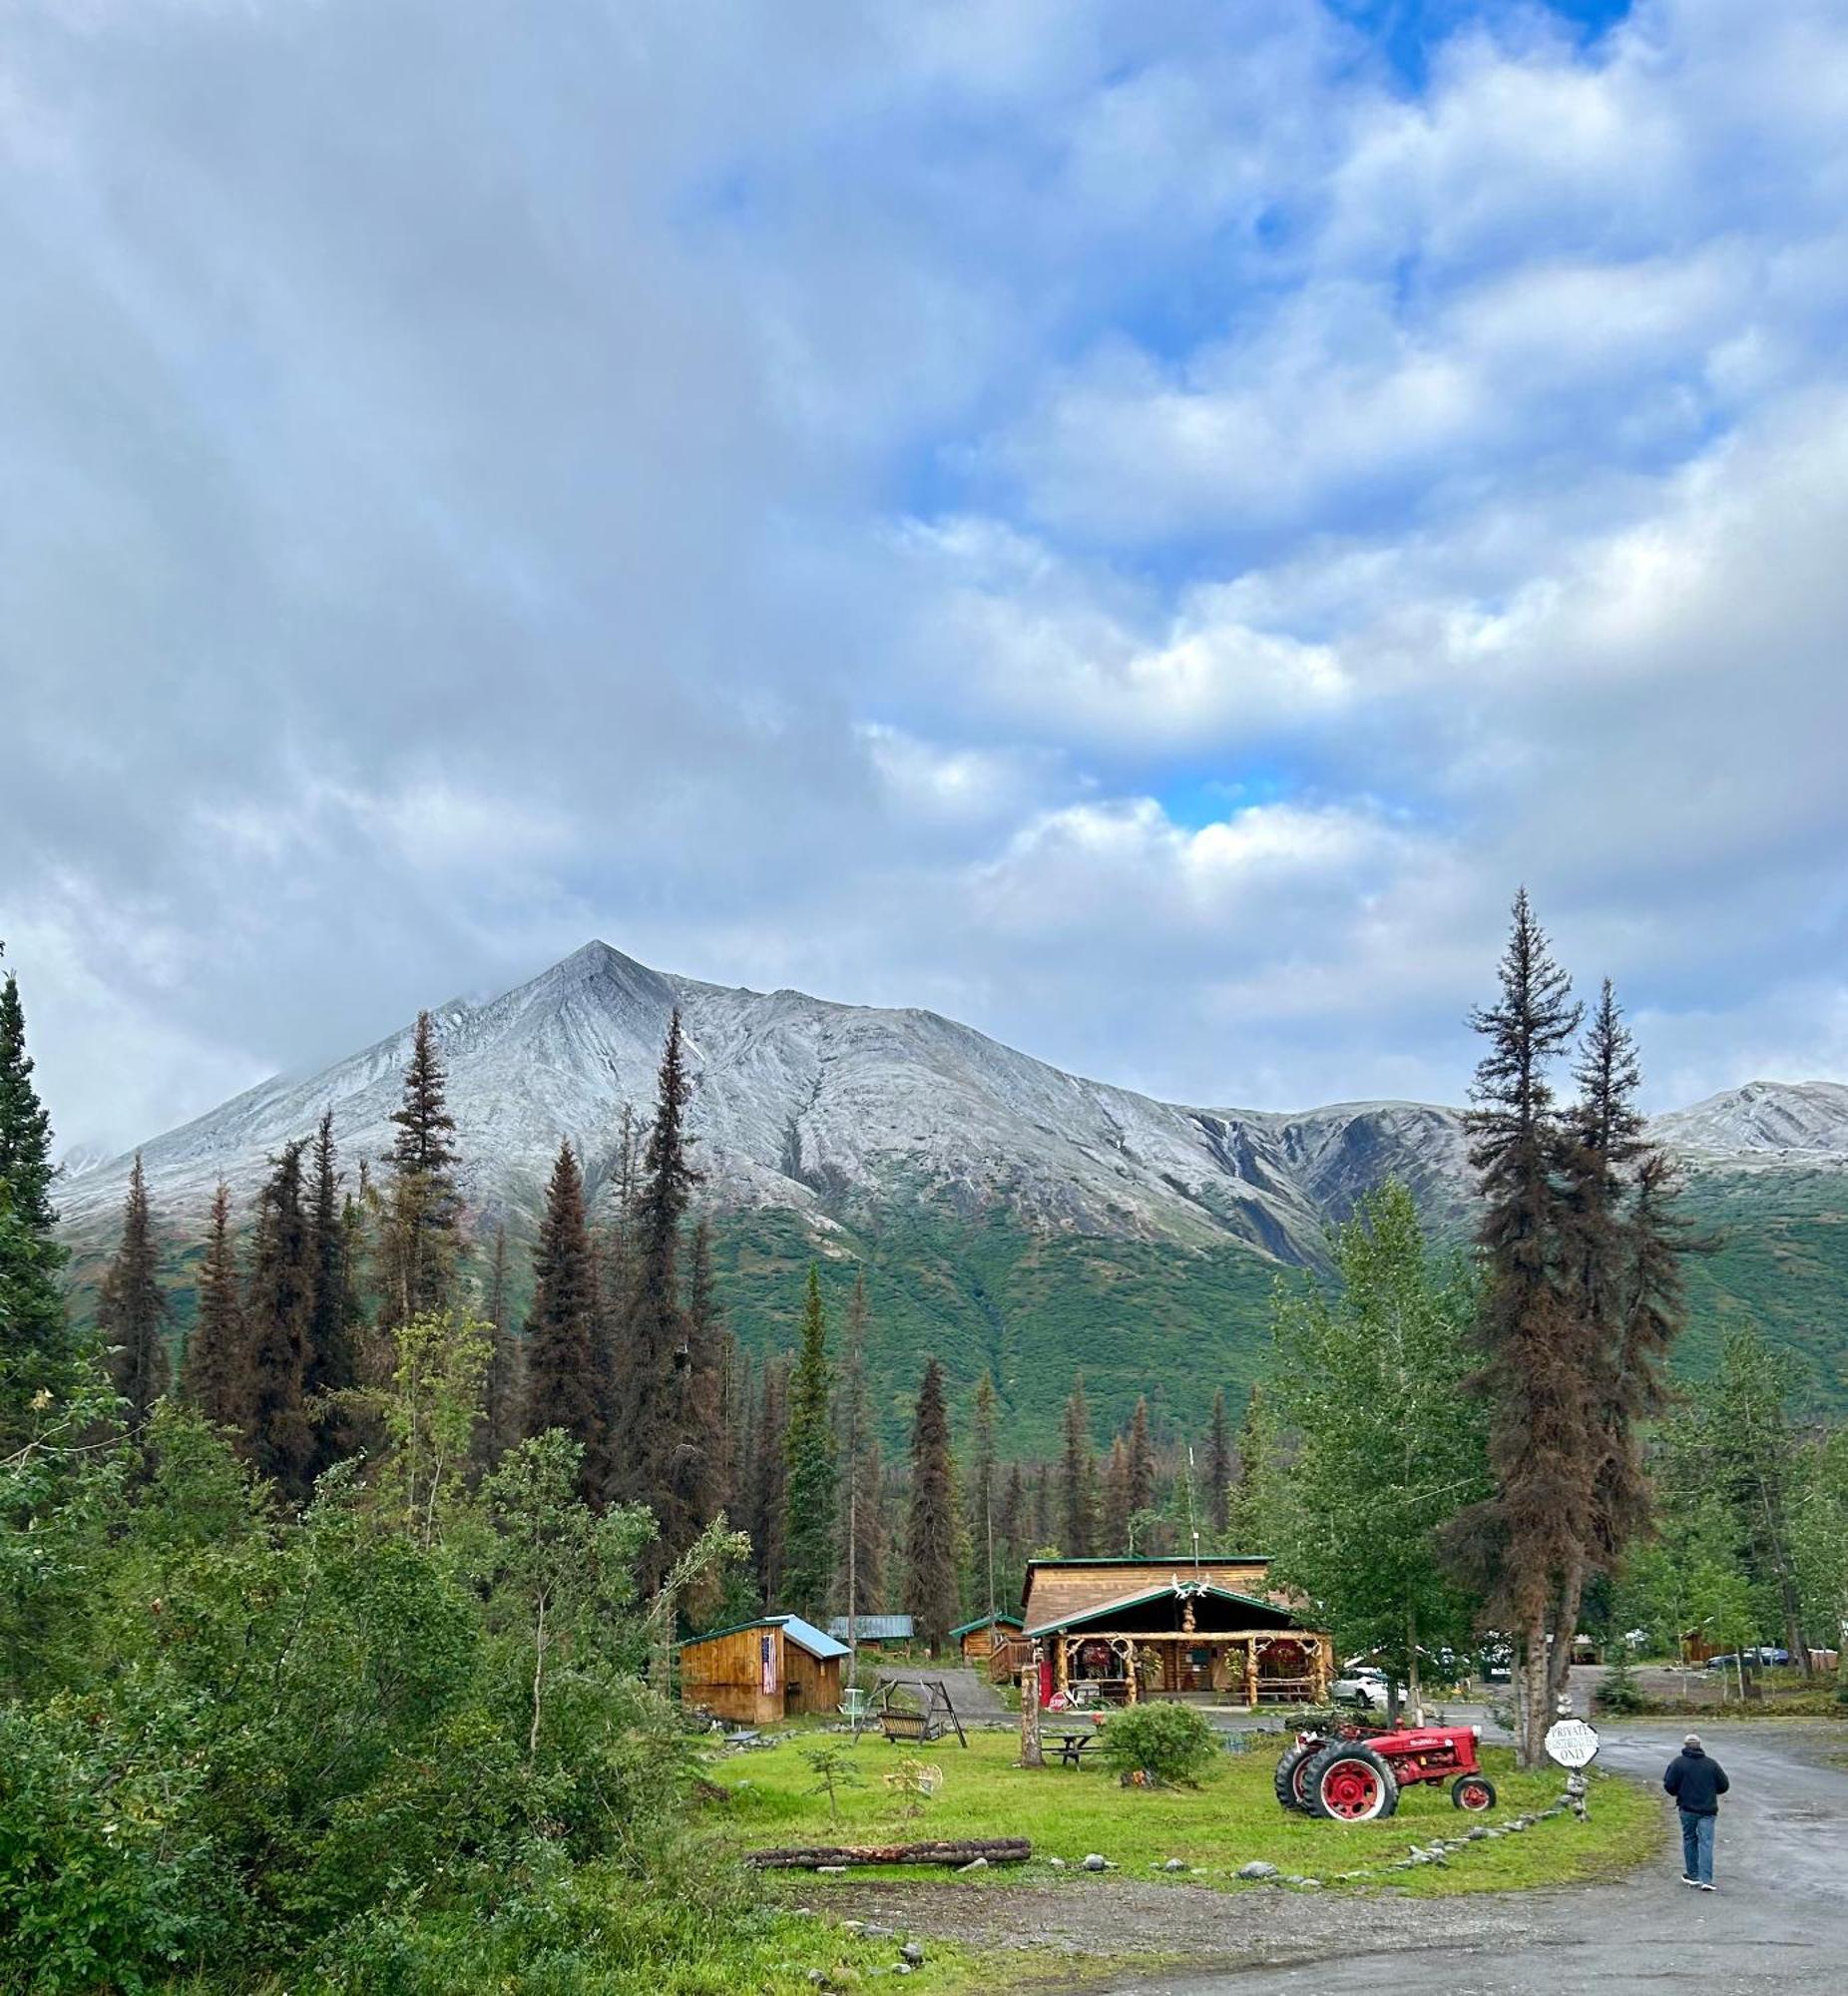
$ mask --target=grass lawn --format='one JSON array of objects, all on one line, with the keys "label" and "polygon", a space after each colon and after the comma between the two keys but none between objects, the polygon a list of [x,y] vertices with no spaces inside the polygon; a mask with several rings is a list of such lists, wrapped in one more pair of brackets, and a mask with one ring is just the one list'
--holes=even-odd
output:
[{"label": "grass lawn", "polygon": [[[1015,1835],[1033,1839],[1034,1865],[1000,1867],[958,1882],[977,1886],[1027,1875],[1048,1876],[1043,1860],[1057,1855],[1073,1867],[1089,1852],[1102,1853],[1126,1874],[1158,1876],[1152,1867],[1176,1857],[1197,1872],[1165,1874],[1225,1889],[1254,1889],[1231,1875],[1250,1859],[1334,1883],[1336,1873],[1387,1865],[1415,1845],[1458,1834],[1476,1820],[1494,1825],[1554,1803],[1564,1787],[1561,1772],[1517,1773],[1509,1749],[1486,1748],[1484,1763],[1500,1794],[1497,1809],[1484,1819],[1463,1816],[1437,1784],[1408,1786],[1393,1817],[1365,1825],[1318,1821],[1278,1807],[1271,1785],[1276,1755],[1265,1744],[1246,1753],[1221,1755],[1198,1789],[1127,1790],[1102,1766],[1018,1768],[1013,1734],[971,1733],[969,1748],[939,1741],[915,1756],[942,1770],[942,1788],[910,1819],[881,1779],[907,1754],[876,1736],[865,1736],[852,1754],[863,1784],[841,1792],[836,1823],[801,1751],[818,1744],[814,1735],[720,1759],[710,1772],[734,1797],[724,1811],[727,1837],[737,1848]],[[1648,1854],[1663,1832],[1660,1800],[1630,1782],[1594,1774],[1589,1824],[1563,1816],[1455,1853],[1448,1864],[1372,1874],[1364,1883],[1388,1882],[1424,1896],[1555,1884],[1608,1875]],[[816,1878],[817,1893],[834,1881]]]}]

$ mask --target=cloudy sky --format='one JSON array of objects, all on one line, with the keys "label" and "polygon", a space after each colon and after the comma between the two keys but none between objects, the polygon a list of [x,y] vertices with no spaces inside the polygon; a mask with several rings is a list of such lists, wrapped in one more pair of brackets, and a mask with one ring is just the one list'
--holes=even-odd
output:
[{"label": "cloudy sky", "polygon": [[1752,1077],[1848,1076],[1848,15],[1837,0],[0,0],[0,917],[62,1139],[126,1145],[262,1076],[348,1051],[446,996],[512,984],[597,934],[662,969],[949,1012],[1060,1064],[1191,1101],[1276,1107],[1372,1093],[1458,1098],[1512,887],[1525,878],[1581,982],[1613,973],[1636,1016],[1660,1107]]}]

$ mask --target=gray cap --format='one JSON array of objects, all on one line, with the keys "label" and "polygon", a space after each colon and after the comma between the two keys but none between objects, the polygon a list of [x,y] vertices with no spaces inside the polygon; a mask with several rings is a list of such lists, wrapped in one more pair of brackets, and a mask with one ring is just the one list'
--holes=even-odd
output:
[{"label": "gray cap", "polygon": [[1683,1745],[1684,1748],[1700,1748],[1702,1744],[1698,1735],[1694,1733],[1690,1733],[1684,1737]]}]

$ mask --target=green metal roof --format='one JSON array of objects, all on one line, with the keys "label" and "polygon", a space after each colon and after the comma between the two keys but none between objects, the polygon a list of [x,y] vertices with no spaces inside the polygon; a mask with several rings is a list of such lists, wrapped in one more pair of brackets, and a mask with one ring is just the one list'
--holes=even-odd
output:
[{"label": "green metal roof", "polygon": [[[1029,1558],[1026,1563],[1029,1567],[1169,1566],[1177,1570],[1194,1567],[1195,1563],[1190,1554],[1183,1556],[1126,1555]],[[1201,1556],[1198,1565],[1267,1565],[1271,1563],[1271,1555],[1245,1554],[1213,1554]]]},{"label": "green metal roof", "polygon": [[991,1616],[985,1615],[965,1623],[948,1632],[953,1639],[992,1625],[1006,1625],[1019,1630],[1024,1626],[1020,1617],[998,1613]]},{"label": "green metal roof", "polygon": [[1183,1583],[1179,1586],[1158,1586],[1139,1591],[1025,1631],[1027,1637],[1034,1638],[1091,1624],[1158,1600],[1207,1595],[1258,1610],[1265,1614],[1285,1617],[1291,1628],[1307,1628],[1298,1622],[1291,1611],[1275,1602],[1252,1597],[1208,1583]]}]

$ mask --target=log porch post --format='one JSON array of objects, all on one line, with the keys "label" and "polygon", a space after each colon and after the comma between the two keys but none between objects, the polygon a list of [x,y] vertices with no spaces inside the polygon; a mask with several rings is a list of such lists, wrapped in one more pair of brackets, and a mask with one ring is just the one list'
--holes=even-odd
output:
[{"label": "log porch post", "polygon": [[1138,1670],[1138,1651],[1134,1638],[1127,1641],[1126,1665],[1127,1677],[1127,1704],[1133,1707],[1139,1703],[1140,1689]]},{"label": "log porch post", "polygon": [[1258,1681],[1257,1638],[1249,1635],[1245,1640],[1246,1651],[1245,1668],[1245,1687],[1247,1710],[1256,1711],[1258,1703]]}]

